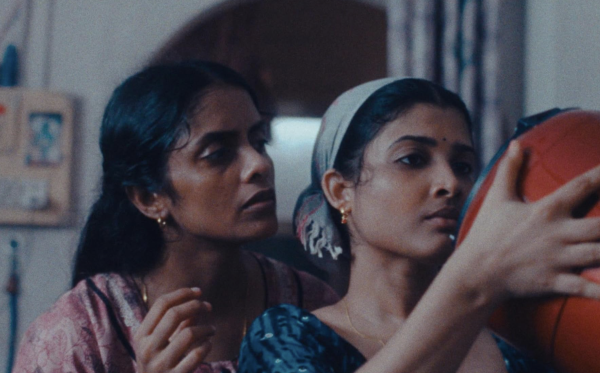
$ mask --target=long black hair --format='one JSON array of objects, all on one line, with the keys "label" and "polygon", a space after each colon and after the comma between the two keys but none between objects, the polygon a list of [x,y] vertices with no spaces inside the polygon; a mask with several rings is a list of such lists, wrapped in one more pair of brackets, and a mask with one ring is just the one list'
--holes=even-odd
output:
[{"label": "long black hair", "polygon": [[188,117],[200,105],[205,94],[212,89],[225,86],[240,88],[248,92],[258,109],[256,98],[252,90],[238,73],[220,64],[202,61],[189,61],[176,64],[150,66],[128,78],[115,89],[105,109],[100,132],[100,147],[103,159],[103,171],[100,196],[93,206],[82,232],[75,258],[72,285],[89,276],[104,272],[113,272],[135,275],[143,274],[155,268],[164,257],[164,239],[157,222],[145,216],[132,204],[127,195],[127,187],[138,187],[150,193],[164,192],[172,198],[177,197],[167,176],[167,163],[170,153],[179,139],[189,133]]},{"label": "long black hair", "polygon": [[[453,108],[463,115],[470,134],[472,133],[472,121],[466,105],[458,95],[433,82],[424,79],[412,78],[405,78],[393,82],[382,87],[373,93],[361,106],[352,119],[348,129],[344,136],[334,163],[334,167],[347,180],[358,182],[362,170],[364,153],[366,147],[384,127],[388,123],[394,120],[418,104],[428,104],[443,108]],[[330,211],[338,229],[342,234],[345,246],[349,247],[349,236],[345,226],[339,223],[341,217],[339,212],[330,206]]]}]

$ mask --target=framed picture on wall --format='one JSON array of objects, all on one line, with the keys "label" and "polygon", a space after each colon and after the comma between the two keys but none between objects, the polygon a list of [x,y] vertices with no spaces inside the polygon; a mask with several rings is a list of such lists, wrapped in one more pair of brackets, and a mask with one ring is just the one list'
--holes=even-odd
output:
[{"label": "framed picture on wall", "polygon": [[39,166],[44,167],[60,165],[62,160],[61,137],[63,122],[62,113],[31,112],[28,116],[28,145],[26,155],[26,164],[29,166]]},{"label": "framed picture on wall", "polygon": [[66,96],[55,92],[37,91],[15,88],[0,88],[0,95],[0,122],[0,134],[11,138],[0,142],[0,225],[53,226],[67,225],[70,221],[70,214],[72,201],[71,194],[72,141],[73,135],[73,112],[71,100]]}]

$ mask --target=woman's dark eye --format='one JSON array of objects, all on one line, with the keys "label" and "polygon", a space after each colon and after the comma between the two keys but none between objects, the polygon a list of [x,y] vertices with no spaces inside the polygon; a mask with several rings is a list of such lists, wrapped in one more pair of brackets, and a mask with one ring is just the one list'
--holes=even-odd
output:
[{"label": "woman's dark eye", "polygon": [[268,138],[264,137],[263,137],[255,139],[252,143],[252,145],[255,150],[260,153],[265,153],[266,151],[266,145],[270,142]]},{"label": "woman's dark eye", "polygon": [[223,163],[228,161],[232,159],[235,155],[234,150],[228,147],[221,147],[213,151],[202,157],[201,158],[212,163]]},{"label": "woman's dark eye", "polygon": [[400,158],[396,161],[407,165],[409,166],[416,167],[423,166],[426,162],[426,158],[420,154],[410,154],[408,155]]},{"label": "woman's dark eye", "polygon": [[470,163],[466,162],[456,162],[453,166],[453,168],[456,174],[461,175],[471,175],[473,172],[474,168]]}]

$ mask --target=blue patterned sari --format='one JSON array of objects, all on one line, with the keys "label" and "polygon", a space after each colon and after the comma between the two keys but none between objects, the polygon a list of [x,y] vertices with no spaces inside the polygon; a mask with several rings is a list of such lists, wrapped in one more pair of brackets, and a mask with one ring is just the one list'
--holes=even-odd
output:
[{"label": "blue patterned sari", "polygon": [[[267,310],[263,315],[256,319],[250,328],[242,344],[239,360],[239,373],[289,373],[293,372],[328,373],[348,373],[356,371],[367,359],[352,345],[312,314],[295,306],[284,304]],[[505,361],[508,373],[553,373],[551,369],[524,355],[502,340],[496,339]]]}]

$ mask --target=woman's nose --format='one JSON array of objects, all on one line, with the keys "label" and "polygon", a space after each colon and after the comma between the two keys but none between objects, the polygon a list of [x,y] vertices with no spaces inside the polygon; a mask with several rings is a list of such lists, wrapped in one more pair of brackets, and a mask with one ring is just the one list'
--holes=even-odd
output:
[{"label": "woman's nose", "polygon": [[257,180],[273,178],[273,161],[266,152],[260,152],[250,146],[245,152],[245,165],[243,171],[242,178],[244,182],[253,182]]},{"label": "woman's nose", "polygon": [[436,168],[435,174],[434,181],[432,185],[432,194],[436,197],[455,197],[461,194],[461,185],[459,179],[450,165],[444,165]]}]

